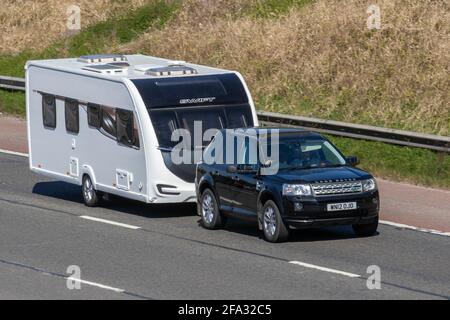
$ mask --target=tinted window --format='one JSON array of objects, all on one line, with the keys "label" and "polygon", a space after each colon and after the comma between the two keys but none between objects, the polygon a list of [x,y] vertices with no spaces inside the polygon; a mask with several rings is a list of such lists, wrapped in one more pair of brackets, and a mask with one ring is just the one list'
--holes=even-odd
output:
[{"label": "tinted window", "polygon": [[249,127],[253,126],[253,120],[251,112],[249,106],[241,106],[237,107],[228,107],[225,109],[226,111],[228,123],[227,128],[240,128]]},{"label": "tinted window", "polygon": [[190,110],[188,109],[182,110],[177,112],[181,127],[188,130],[191,134],[192,142],[192,147],[197,147],[206,146],[210,141],[202,141],[200,145],[196,145],[197,141],[195,141],[194,136],[194,123],[197,122],[201,123],[202,133],[201,131],[202,138],[205,131],[209,129],[220,129],[224,128],[225,119],[223,111],[221,108],[202,108]]},{"label": "tinted window", "polygon": [[88,104],[87,108],[88,120],[88,125],[95,128],[100,128],[101,126],[101,117],[100,106],[98,105],[92,104]]},{"label": "tinted window", "polygon": [[79,131],[79,108],[78,101],[69,99],[65,99],[65,118],[66,130],[69,132],[74,133],[78,133]]},{"label": "tinted window", "polygon": [[153,111],[150,113],[153,126],[158,139],[159,146],[164,147],[171,147],[175,146],[177,142],[171,142],[171,135],[174,130],[178,128],[177,123],[176,116],[175,112],[171,111]]},{"label": "tinted window", "polygon": [[56,128],[56,100],[54,96],[48,95],[43,95],[42,98],[42,103],[43,123],[44,127],[51,128]]},{"label": "tinted window", "polygon": [[212,97],[225,96],[227,93],[220,80],[216,79],[203,79],[193,79],[189,81],[183,80],[173,81],[169,82],[163,81],[157,81],[156,86],[160,93],[163,98],[172,98],[176,97],[178,100],[191,97],[193,92],[195,92],[197,97]]},{"label": "tinted window", "polygon": [[[242,82],[237,75],[231,73],[229,74],[177,77],[171,77],[156,79],[136,79],[132,81],[138,90],[147,108],[154,108],[196,105],[221,104],[227,104],[248,103],[248,97]],[[200,98],[214,98],[212,99],[202,99]]]},{"label": "tinted window", "polygon": [[279,157],[278,162],[280,169],[304,168],[325,167],[329,167],[345,165],[345,160],[337,150],[328,141],[321,139],[287,139],[285,140],[280,140],[278,145],[279,151]]},{"label": "tinted window", "polygon": [[114,108],[106,107],[102,106],[101,110],[102,110],[101,114],[102,114],[101,124],[101,128],[108,134],[114,137],[116,137],[116,115],[115,110]]},{"label": "tinted window", "polygon": [[129,146],[135,145],[135,136],[134,125],[133,112],[128,110],[116,109],[117,123],[117,141],[122,144]]}]

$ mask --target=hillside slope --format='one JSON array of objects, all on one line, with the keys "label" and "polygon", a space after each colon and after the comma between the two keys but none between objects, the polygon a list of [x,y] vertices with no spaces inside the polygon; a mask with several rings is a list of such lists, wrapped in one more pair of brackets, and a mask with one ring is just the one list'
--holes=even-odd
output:
[{"label": "hillside slope", "polygon": [[382,13],[382,30],[368,30],[366,26],[368,5],[374,1],[352,0],[319,0],[304,6],[294,6],[284,14],[260,18],[245,13],[248,9],[248,1],[223,1],[191,1],[185,4],[179,16],[162,30],[148,32],[135,41],[120,47],[119,51],[138,52],[207,64],[238,70],[244,74],[260,107],[267,110],[361,123],[446,135],[450,133],[450,2],[433,0],[428,1],[386,0],[377,1]]},{"label": "hillside slope", "polygon": [[35,51],[43,49],[51,44],[65,35],[66,31],[67,13],[67,9],[70,5],[77,4],[81,10],[81,27],[84,28],[107,19],[116,14],[127,10],[134,9],[144,4],[146,0],[41,0],[37,1],[23,0],[2,0],[0,8],[0,54],[12,54],[17,53],[23,50],[30,49]]}]

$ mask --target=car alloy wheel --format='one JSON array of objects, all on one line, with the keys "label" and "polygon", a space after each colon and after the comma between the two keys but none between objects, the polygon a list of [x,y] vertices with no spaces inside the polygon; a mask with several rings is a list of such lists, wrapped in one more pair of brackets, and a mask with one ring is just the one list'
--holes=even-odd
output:
[{"label": "car alloy wheel", "polygon": [[276,229],[276,216],[273,207],[269,206],[268,206],[264,212],[264,226],[266,233],[272,237],[274,236]]},{"label": "car alloy wheel", "polygon": [[285,224],[281,216],[280,212],[276,203],[272,200],[267,200],[263,207],[261,212],[262,220],[262,226],[265,239],[270,242],[283,242],[288,240],[289,232],[288,228]]},{"label": "car alloy wheel", "polygon": [[214,207],[213,200],[210,194],[208,193],[203,197],[202,206],[202,213],[204,220],[207,224],[211,224],[213,220],[214,216]]}]

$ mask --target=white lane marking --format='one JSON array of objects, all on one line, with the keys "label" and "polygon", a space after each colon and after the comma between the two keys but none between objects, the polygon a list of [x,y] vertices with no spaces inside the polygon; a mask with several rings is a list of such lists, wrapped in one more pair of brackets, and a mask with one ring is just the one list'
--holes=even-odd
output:
[{"label": "white lane marking", "polygon": [[[417,231],[427,233],[444,236],[450,236],[450,232],[445,232],[433,229],[422,228],[404,224],[402,224],[385,220],[378,221],[382,224],[388,225],[396,227],[408,229]],[[377,179],[387,183],[404,185],[405,186],[418,188],[430,190],[435,190],[447,193],[450,191],[440,189],[436,189],[413,185],[405,183],[397,182],[393,182],[379,178]],[[137,227],[101,219],[91,217],[85,218],[89,216],[81,216],[86,219],[113,224],[134,229],[140,229],[140,227]],[[14,155],[25,157],[28,157],[28,154],[1,149],[0,148],[0,153],[4,153]]]},{"label": "white lane marking", "polygon": [[450,232],[445,232],[437,230],[432,229],[422,228],[404,224],[389,221],[383,220],[378,221],[382,224],[389,225],[391,226],[400,228],[413,230],[422,232],[427,233],[444,236],[450,236]]},{"label": "white lane marking", "polygon": [[13,155],[25,157],[28,157],[28,154],[24,153],[23,153],[12,151],[0,149],[0,153],[3,153]]},{"label": "white lane marking", "polygon": [[84,215],[79,217],[81,218],[94,221],[118,226],[135,230],[138,229],[142,228],[137,226],[121,223],[117,222],[94,217],[88,216],[87,216]]},{"label": "white lane marking", "polygon": [[322,271],[327,272],[338,274],[353,278],[356,278],[361,277],[360,275],[342,271],[325,267],[323,267],[316,265],[311,264],[298,261],[289,261],[290,264],[293,264],[301,266],[308,268],[314,269]]},{"label": "white lane marking", "polygon": [[92,286],[97,287],[104,289],[109,290],[116,292],[121,293],[125,292],[125,290],[118,288],[107,286],[102,284],[84,280],[70,277],[67,277],[67,280],[69,280]]}]

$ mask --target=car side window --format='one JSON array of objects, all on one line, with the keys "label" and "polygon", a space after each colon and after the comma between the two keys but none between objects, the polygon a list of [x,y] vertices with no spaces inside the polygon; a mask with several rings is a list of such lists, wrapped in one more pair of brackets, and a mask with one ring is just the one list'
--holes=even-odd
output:
[{"label": "car side window", "polygon": [[56,100],[55,96],[44,94],[42,96],[42,106],[43,124],[45,128],[51,129],[55,129],[56,127]]}]

